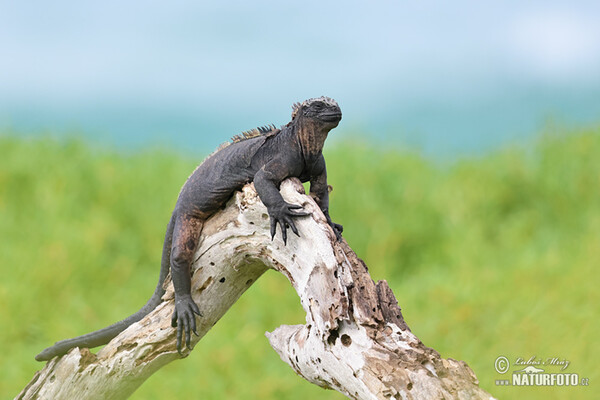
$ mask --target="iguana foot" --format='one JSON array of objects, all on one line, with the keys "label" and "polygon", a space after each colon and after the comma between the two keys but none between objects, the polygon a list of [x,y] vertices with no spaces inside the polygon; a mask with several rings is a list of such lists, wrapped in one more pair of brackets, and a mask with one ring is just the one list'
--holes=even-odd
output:
[{"label": "iguana foot", "polygon": [[271,225],[270,234],[271,232],[272,241],[276,233],[277,223],[280,226],[284,245],[287,244],[287,233],[286,231],[288,226],[297,236],[300,236],[292,217],[298,217],[311,215],[311,213],[303,211],[293,211],[303,208],[299,205],[295,205],[284,202],[282,206],[278,208],[269,210]]},{"label": "iguana foot", "polygon": [[333,231],[336,236],[337,241],[341,241],[342,238],[343,226],[339,224],[335,223],[331,221],[328,221],[329,226],[331,227]]},{"label": "iguana foot", "polygon": [[172,327],[177,327],[177,350],[181,355],[182,351],[181,345],[184,338],[186,346],[191,351],[191,331],[197,336],[195,314],[202,316],[196,303],[192,300],[191,295],[184,295],[182,296],[176,296],[175,303],[175,311],[174,311],[171,323]]}]

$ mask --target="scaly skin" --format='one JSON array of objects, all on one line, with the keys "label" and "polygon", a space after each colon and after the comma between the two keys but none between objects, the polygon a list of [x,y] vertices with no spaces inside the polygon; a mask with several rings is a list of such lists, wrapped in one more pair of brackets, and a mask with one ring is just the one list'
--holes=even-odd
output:
[{"label": "scaly skin", "polygon": [[341,111],[335,100],[324,97],[307,100],[301,104],[295,104],[291,122],[281,129],[262,129],[257,136],[237,141],[219,150],[204,161],[191,175],[182,188],[166,232],[159,281],[154,294],[145,306],[133,315],[104,329],[71,339],[63,340],[46,349],[36,356],[36,360],[45,361],[64,354],[74,347],[95,347],[107,343],[130,325],[144,317],[158,305],[164,292],[162,285],[170,267],[175,293],[175,308],[171,324],[177,328],[177,350],[181,352],[183,342],[190,348],[191,332],[196,333],[196,315],[201,315],[200,310],[191,297],[191,279],[190,270],[204,222],[224,205],[234,192],[252,181],[260,198],[266,206],[270,217],[272,239],[279,225],[284,243],[287,243],[287,226],[297,235],[299,235],[293,219],[310,214],[299,210],[302,206],[286,203],[279,192],[279,185],[286,178],[295,177],[304,182],[310,181],[310,191],[337,237],[341,238],[342,226],[331,221],[328,210],[328,188],[325,162],[322,151],[325,140],[330,130],[336,127],[341,119]]}]

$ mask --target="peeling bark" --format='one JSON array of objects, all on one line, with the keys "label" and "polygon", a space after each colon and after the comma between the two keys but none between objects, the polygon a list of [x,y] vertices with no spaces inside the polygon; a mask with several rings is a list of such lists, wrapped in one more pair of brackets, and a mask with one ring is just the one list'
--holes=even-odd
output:
[{"label": "peeling bark", "polygon": [[[196,344],[242,294],[253,283],[270,267],[286,276],[297,292],[306,314],[306,325],[284,326],[266,334],[272,346],[284,361],[306,380],[322,387],[336,390],[353,399],[490,399],[490,395],[478,387],[477,378],[465,362],[448,359],[444,359],[434,350],[425,346],[408,328],[392,291],[385,281],[373,282],[363,261],[357,257],[345,241],[338,242],[320,210],[296,179],[289,179],[281,184],[281,192],[287,202],[302,205],[313,216],[296,219],[301,237],[292,236],[285,247],[279,232],[273,242],[269,236],[269,217],[252,184],[247,185],[230,200],[224,209],[205,222],[193,268],[192,295],[204,315],[198,319],[198,337],[193,337],[192,344]],[[174,295],[171,280],[167,278],[167,290],[160,305],[142,320],[132,325],[94,355],[87,349],[73,349],[66,355],[52,359],[18,395],[16,399],[123,399],[128,397],[152,374],[167,363],[183,357],[176,352],[176,330],[170,326]],[[186,348],[183,358],[190,353]]]}]

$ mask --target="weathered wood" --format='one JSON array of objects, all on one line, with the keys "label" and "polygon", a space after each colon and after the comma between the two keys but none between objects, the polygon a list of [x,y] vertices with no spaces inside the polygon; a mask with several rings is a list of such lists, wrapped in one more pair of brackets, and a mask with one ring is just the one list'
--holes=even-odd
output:
[{"label": "weathered wood", "polygon": [[[373,282],[363,261],[358,258],[345,241],[337,242],[323,215],[313,200],[304,194],[304,189],[297,179],[289,179],[281,185],[282,194],[287,202],[300,205],[312,213],[312,217],[298,218],[297,225],[302,237],[291,236],[285,247],[279,232],[273,242],[269,235],[269,217],[252,184],[246,186],[234,196],[225,209],[206,221],[193,269],[192,295],[204,315],[198,319],[199,337],[192,337],[195,345],[250,285],[270,267],[284,274],[296,290],[306,314],[306,325],[282,326],[266,336],[283,360],[308,381],[322,387],[334,389],[353,399],[485,399],[492,397],[478,387],[478,380],[465,362],[441,358],[436,351],[425,346],[410,331],[403,318],[394,295],[385,281]],[[162,302],[152,313],[120,334],[94,356],[88,349],[74,349],[64,356],[51,360],[18,395],[17,399],[123,399],[128,397],[152,374],[166,364],[180,357],[175,349],[176,332],[170,325],[174,297],[170,278]]]}]

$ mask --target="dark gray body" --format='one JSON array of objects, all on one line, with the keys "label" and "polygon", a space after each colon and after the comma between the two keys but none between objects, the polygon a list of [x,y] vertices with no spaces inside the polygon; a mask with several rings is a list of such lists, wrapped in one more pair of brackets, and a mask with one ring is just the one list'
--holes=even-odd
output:
[{"label": "dark gray body", "polygon": [[323,97],[309,100],[295,106],[292,121],[281,129],[262,130],[259,135],[232,143],[207,158],[190,176],[181,190],[165,236],[159,281],[152,298],[135,314],[106,328],[78,337],[61,341],[41,352],[35,360],[42,361],[64,354],[73,347],[94,347],[105,344],[133,323],[138,321],[160,304],[164,292],[163,283],[170,269],[175,291],[175,308],[171,325],[178,327],[177,338],[177,348],[180,352],[183,337],[189,349],[191,333],[196,331],[195,314],[200,315],[200,311],[192,299],[190,269],[197,246],[204,221],[221,208],[234,193],[248,183],[253,181],[260,198],[267,208],[271,219],[271,236],[275,235],[277,224],[281,228],[283,241],[287,242],[287,226],[298,235],[293,218],[309,215],[299,210],[300,206],[285,203],[279,192],[280,182],[289,177],[297,177],[303,182],[310,181],[311,192],[338,238],[342,231],[342,226],[331,222],[328,211],[328,189],[325,160],[322,154],[322,147],[328,132],[338,124],[341,118],[341,112],[335,100]]}]

